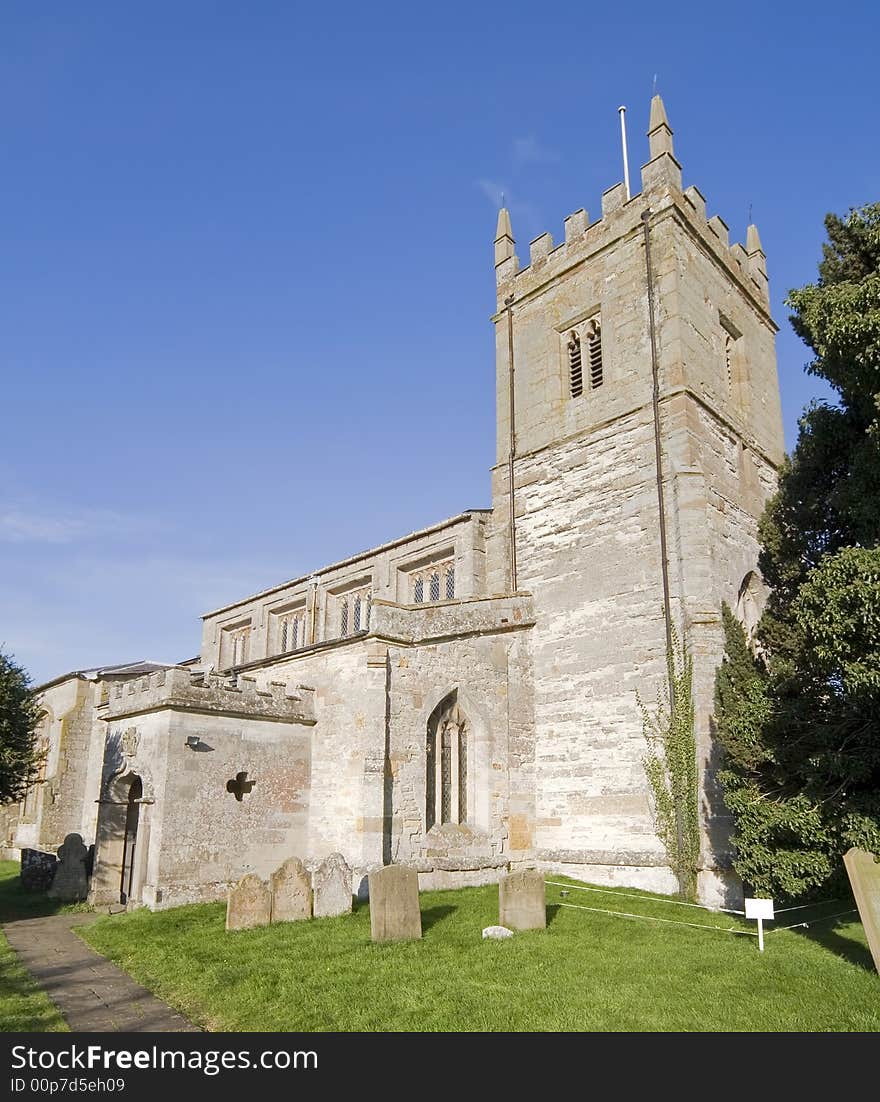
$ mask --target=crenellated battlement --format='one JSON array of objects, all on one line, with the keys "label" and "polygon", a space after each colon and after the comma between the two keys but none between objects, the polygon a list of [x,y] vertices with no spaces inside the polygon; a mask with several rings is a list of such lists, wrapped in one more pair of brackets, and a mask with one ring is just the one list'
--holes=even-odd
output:
[{"label": "crenellated battlement", "polygon": [[655,218],[666,212],[681,219],[698,233],[703,243],[765,313],[770,309],[766,260],[756,226],[750,224],[745,245],[729,241],[729,228],[719,215],[707,216],[706,200],[696,186],[682,187],[682,168],[674,155],[671,129],[660,96],[653,97],[648,135],[650,159],[641,169],[642,191],[628,199],[624,182],[616,183],[601,195],[601,218],[591,223],[586,209],[578,209],[564,220],[564,240],[556,246],[549,231],[541,234],[529,243],[529,264],[520,268],[508,210],[500,211],[495,246],[497,295],[499,312],[511,299],[521,299],[572,268],[589,260],[622,238],[640,230],[643,213],[649,209]]},{"label": "crenellated battlement", "polygon": [[244,676],[226,677],[203,671],[194,671],[186,667],[173,667],[125,682],[105,684],[101,699],[103,718],[107,720],[164,709],[205,713],[220,713],[251,718],[262,718],[291,723],[314,724],[314,689],[299,684],[292,690],[285,682],[270,682],[266,690],[258,689],[256,679]]}]

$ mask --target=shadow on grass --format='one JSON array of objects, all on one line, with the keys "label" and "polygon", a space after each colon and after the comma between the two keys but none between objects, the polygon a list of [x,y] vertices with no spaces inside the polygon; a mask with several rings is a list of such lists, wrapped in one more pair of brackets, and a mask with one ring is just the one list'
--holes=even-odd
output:
[{"label": "shadow on grass", "polygon": [[546,919],[548,928],[553,923],[561,909],[561,905],[557,904],[547,904],[546,909]]},{"label": "shadow on grass", "polygon": [[0,1033],[57,1030],[63,1026],[58,1010],[47,998],[41,997],[39,989],[11,951],[6,950],[0,962]]},{"label": "shadow on grass", "polygon": [[875,972],[873,958],[868,947],[851,936],[842,936],[839,931],[852,923],[853,919],[829,923],[817,923],[811,926],[796,928],[795,932],[807,939],[813,941],[837,956],[871,973]]},{"label": "shadow on grass", "polygon": [[3,877],[0,881],[0,923],[23,919],[44,917],[56,914],[90,910],[85,904],[72,904],[49,898],[44,892],[34,892],[26,891],[22,888],[19,875]]},{"label": "shadow on grass", "polygon": [[423,932],[431,928],[441,922],[451,914],[458,910],[457,906],[449,905],[438,905],[433,907],[427,908],[421,911],[422,928]]}]

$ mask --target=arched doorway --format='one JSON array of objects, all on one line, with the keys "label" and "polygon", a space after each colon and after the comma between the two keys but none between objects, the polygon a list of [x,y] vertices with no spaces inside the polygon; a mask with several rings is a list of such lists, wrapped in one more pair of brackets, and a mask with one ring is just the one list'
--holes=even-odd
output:
[{"label": "arched doorway", "polygon": [[141,902],[143,886],[146,880],[150,842],[150,806],[153,802],[150,778],[145,779],[133,771],[126,771],[111,778],[105,785],[99,805],[94,864],[91,880],[89,900],[95,906],[123,904],[130,907]]},{"label": "arched doorway", "polygon": [[143,796],[143,785],[140,777],[134,775],[129,787],[124,831],[123,852],[120,887],[120,903],[126,904],[136,898],[136,859],[141,800]]}]

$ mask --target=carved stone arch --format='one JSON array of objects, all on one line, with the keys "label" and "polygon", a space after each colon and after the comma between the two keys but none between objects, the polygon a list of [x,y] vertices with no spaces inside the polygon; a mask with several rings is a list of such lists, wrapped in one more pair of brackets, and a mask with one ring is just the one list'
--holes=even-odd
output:
[{"label": "carved stone arch", "polygon": [[101,789],[101,802],[116,803],[127,801],[129,788],[135,780],[140,781],[142,788],[142,794],[141,798],[143,802],[154,802],[154,786],[151,771],[139,763],[135,765],[127,761],[115,771],[103,779]]}]

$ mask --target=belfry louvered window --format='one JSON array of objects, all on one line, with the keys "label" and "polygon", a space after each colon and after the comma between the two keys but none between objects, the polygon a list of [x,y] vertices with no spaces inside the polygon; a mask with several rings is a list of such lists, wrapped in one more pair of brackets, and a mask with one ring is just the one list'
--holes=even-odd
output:
[{"label": "belfry louvered window", "polygon": [[601,329],[599,320],[595,319],[587,326],[590,387],[594,390],[604,383],[602,350]]},{"label": "belfry louvered window", "polygon": [[582,363],[581,342],[578,334],[574,331],[570,336],[568,344],[569,366],[569,376],[570,394],[572,398],[580,397],[583,392],[583,380]]}]

